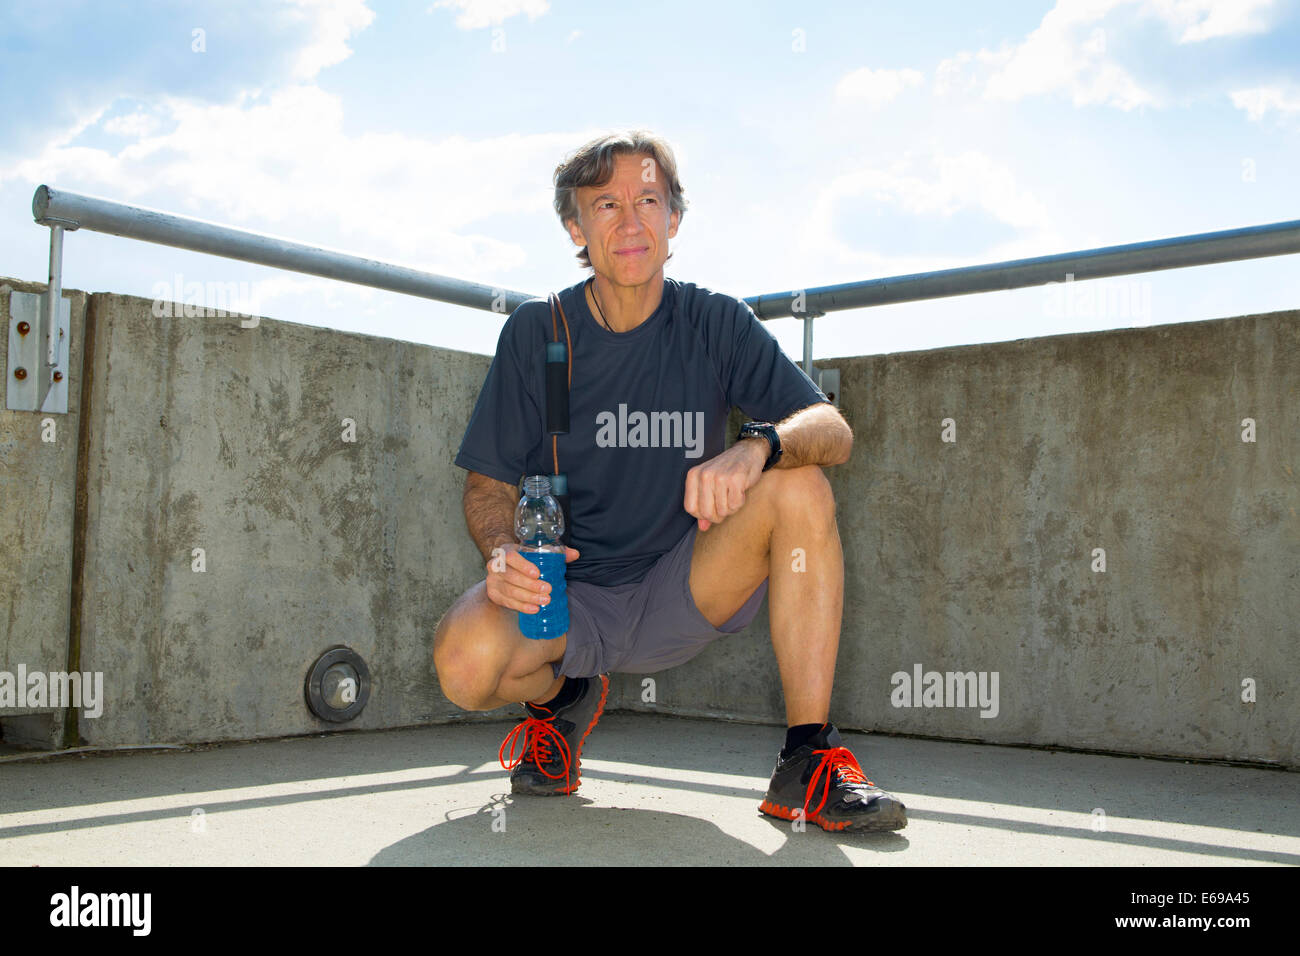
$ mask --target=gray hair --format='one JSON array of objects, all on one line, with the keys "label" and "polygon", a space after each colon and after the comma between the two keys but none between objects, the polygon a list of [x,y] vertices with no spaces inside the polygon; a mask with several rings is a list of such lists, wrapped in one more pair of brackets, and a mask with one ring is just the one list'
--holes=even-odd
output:
[{"label": "gray hair", "polygon": [[[554,207],[566,231],[570,221],[580,223],[576,189],[608,183],[613,175],[615,157],[621,155],[642,155],[651,157],[664,176],[668,190],[670,211],[683,215],[688,204],[678,177],[675,155],[666,140],[646,130],[630,130],[601,136],[587,143],[571,154],[556,168],[554,175],[555,192]],[[585,245],[576,255],[583,268],[593,268]]]}]

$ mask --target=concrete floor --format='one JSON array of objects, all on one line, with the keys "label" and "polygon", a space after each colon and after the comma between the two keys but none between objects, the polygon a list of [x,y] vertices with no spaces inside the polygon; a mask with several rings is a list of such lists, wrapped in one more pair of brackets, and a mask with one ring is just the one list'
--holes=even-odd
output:
[{"label": "concrete floor", "polygon": [[833,835],[811,826],[801,833],[757,813],[783,733],[775,728],[634,714],[606,715],[586,746],[580,795],[569,798],[512,798],[497,750],[514,721],[468,723],[395,731],[298,738],[171,752],[137,752],[0,763],[0,865],[499,865],[548,864],[1198,866],[1300,864],[1300,775],[1286,772],[849,734],[845,737],[871,779],[905,799],[910,825],[900,833]]}]

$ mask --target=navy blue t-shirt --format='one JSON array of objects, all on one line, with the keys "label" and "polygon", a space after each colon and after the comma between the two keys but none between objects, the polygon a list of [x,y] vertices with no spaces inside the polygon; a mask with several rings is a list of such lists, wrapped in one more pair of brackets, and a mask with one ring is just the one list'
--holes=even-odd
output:
[{"label": "navy blue t-shirt", "polygon": [[[729,410],[736,405],[753,420],[778,422],[799,410],[829,399],[787,355],[743,300],[666,277],[662,302],[650,317],[634,330],[618,334],[598,323],[587,306],[583,281],[560,292],[572,345],[569,434],[557,436],[560,473],[567,474],[572,516],[571,540],[581,557],[567,566],[567,579],[609,586],[641,580],[658,558],[675,546],[696,520],[684,508],[686,472],[724,451]],[[551,436],[545,434],[545,343],[553,338],[550,308],[543,298],[520,304],[503,326],[495,355],[454,464],[513,485],[523,476],[553,473]],[[565,341],[564,324],[557,319],[560,342]]]}]

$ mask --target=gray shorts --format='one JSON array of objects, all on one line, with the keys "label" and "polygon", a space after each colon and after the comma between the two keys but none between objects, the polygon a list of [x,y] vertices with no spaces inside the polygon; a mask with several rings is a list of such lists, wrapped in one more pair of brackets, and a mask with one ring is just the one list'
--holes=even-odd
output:
[{"label": "gray shorts", "polygon": [[742,631],[755,617],[769,585],[766,578],[745,603],[721,628],[714,628],[698,608],[690,592],[689,579],[693,547],[699,524],[694,522],[681,540],[655,563],[640,582],[604,587],[587,582],[567,582],[570,622],[564,658],[552,664],[556,676],[589,677],[608,672],[655,673],[687,662],[718,637]]}]

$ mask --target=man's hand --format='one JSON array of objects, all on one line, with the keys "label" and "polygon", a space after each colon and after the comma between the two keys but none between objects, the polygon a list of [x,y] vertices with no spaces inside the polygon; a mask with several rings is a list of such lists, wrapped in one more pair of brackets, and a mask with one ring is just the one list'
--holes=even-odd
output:
[{"label": "man's hand", "polygon": [[[541,605],[549,601],[550,584],[540,581],[540,568],[520,554],[518,543],[507,543],[495,547],[486,566],[487,573],[485,587],[490,600],[501,607],[530,614],[537,613]],[[566,547],[566,564],[578,559],[579,552],[574,548]]]},{"label": "man's hand", "polygon": [[684,510],[698,519],[699,531],[706,531],[712,524],[719,523],[744,505],[746,492],[758,482],[770,451],[766,441],[748,437],[738,442],[718,456],[688,471],[685,484]]}]

